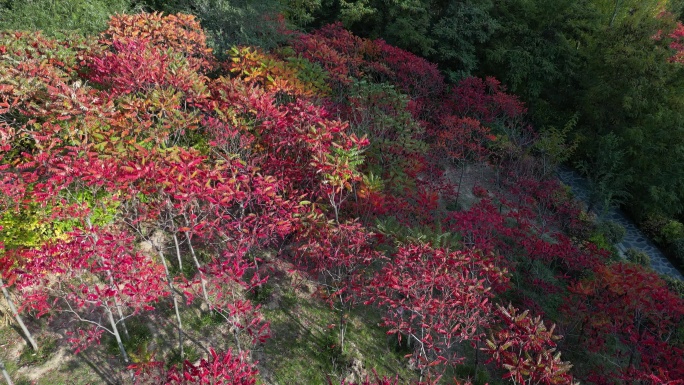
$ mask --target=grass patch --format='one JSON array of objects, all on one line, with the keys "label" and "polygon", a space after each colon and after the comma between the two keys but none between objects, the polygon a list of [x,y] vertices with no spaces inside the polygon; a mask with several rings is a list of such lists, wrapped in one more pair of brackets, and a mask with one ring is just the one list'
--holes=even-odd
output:
[{"label": "grass patch", "polygon": [[56,352],[58,348],[57,339],[50,336],[42,336],[36,341],[39,347],[38,351],[34,351],[28,344],[24,347],[20,355],[17,363],[18,367],[42,365],[47,362],[52,354]]},{"label": "grass patch", "polygon": [[214,311],[208,312],[201,312],[201,314],[197,315],[193,312],[191,312],[191,318],[182,321],[186,325],[192,330],[196,332],[200,332],[205,329],[211,327],[217,326],[226,321],[221,315]]},{"label": "grass patch", "polygon": [[267,282],[260,286],[255,287],[252,291],[249,292],[248,296],[251,301],[256,304],[264,304],[270,299],[273,294],[274,290],[275,290],[274,285]]},{"label": "grass patch", "polygon": [[180,368],[185,360],[192,362],[196,362],[201,358],[201,354],[199,353],[194,345],[193,345],[183,347],[184,353],[184,357],[181,357],[179,349],[172,349],[165,361],[168,368],[175,366]]},{"label": "grass patch", "polygon": [[402,383],[416,378],[415,373],[408,369],[402,351],[396,349],[395,343],[386,334],[385,330],[377,326],[380,320],[380,313],[376,309],[361,307],[350,314],[344,350],[338,344],[337,328],[328,326],[336,323],[339,317],[337,313],[325,304],[314,298],[308,299],[299,298],[291,294],[285,293],[280,308],[264,311],[266,318],[271,322],[272,338],[267,341],[264,347],[265,357],[261,363],[272,378],[268,382],[283,383],[328,384],[328,379],[335,381],[344,377],[349,371],[349,366],[352,360],[361,361],[365,370],[370,374],[374,369],[381,376],[385,375],[390,376],[399,375]]},{"label": "grass patch", "polygon": [[[128,331],[128,338],[125,337],[123,325],[119,327],[119,332],[121,336],[124,347],[133,362],[147,362],[153,359],[154,352],[150,352],[148,348],[149,344],[153,339],[153,334],[149,327],[141,317],[129,318],[126,322],[126,327]],[[121,355],[115,338],[111,336],[107,338],[106,349],[107,353],[114,355]]]}]

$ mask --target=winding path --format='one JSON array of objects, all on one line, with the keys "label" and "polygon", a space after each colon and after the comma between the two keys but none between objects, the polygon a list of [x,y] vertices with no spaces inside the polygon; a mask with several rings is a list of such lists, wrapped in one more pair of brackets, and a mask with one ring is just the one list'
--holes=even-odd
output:
[{"label": "winding path", "polygon": [[[605,217],[608,219],[621,225],[626,229],[626,234],[624,240],[616,245],[622,256],[628,248],[635,248],[648,254],[651,260],[651,266],[657,272],[663,275],[668,275],[684,281],[684,276],[675,268],[665,256],[636,226],[621,210],[615,208],[609,210]],[[585,179],[577,173],[570,169],[564,167],[559,169],[558,174],[559,179],[565,184],[570,186],[575,196],[586,203],[588,203],[588,187]]]}]

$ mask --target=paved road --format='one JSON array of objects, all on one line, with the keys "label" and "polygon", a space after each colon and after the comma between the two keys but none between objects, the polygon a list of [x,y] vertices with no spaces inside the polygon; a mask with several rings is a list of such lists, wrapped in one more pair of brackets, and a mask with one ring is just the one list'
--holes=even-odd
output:
[{"label": "paved road", "polygon": [[[669,275],[684,281],[684,276],[677,270],[663,254],[636,226],[620,209],[611,209],[605,216],[605,218],[620,224],[626,229],[626,235],[623,241],[616,245],[622,255],[627,249],[634,248],[647,253],[651,260],[652,268],[657,272],[664,275]],[[586,180],[577,173],[570,169],[566,168],[561,168],[558,172],[559,179],[565,184],[571,187],[573,193],[581,200],[588,204],[588,189]]]}]

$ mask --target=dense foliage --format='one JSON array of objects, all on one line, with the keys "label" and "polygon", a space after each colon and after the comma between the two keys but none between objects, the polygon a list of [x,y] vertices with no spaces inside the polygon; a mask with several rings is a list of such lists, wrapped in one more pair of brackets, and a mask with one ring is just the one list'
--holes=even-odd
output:
[{"label": "dense foliage", "polygon": [[[270,316],[258,299],[287,264],[287,272],[315,286],[311,301],[324,301],[336,316],[326,328],[335,331],[325,349],[338,351],[333,363],[354,347],[352,313],[359,309],[380,314],[377,321],[403,353],[412,376],[401,383],[431,384],[455,382],[541,384],[679,383],[684,376],[684,301],[637,256],[633,262],[616,261],[610,246],[619,230],[596,224],[553,176],[553,168],[574,155],[588,175],[596,205],[609,205],[621,199],[641,214],[676,215],[680,210],[680,159],[680,48],[681,27],[661,2],[533,2],[417,1],[325,1],[276,1],[242,2],[181,0],[173,2],[140,2],[139,6],[187,11],[199,15],[147,13],[113,16],[98,38],[51,38],[39,32],[0,31],[0,283],[13,318],[36,351],[39,319],[64,320],[64,338],[76,353],[96,349],[100,341],[112,341],[121,361],[112,377],[133,383],[199,383],[254,384],[266,377],[262,347],[273,335]],[[152,351],[135,350],[137,322],[157,323],[161,317],[173,326],[172,340]],[[187,323],[216,322],[203,358],[192,356]],[[399,384],[399,375],[386,371],[334,380],[321,373],[321,383]],[[656,231],[676,246],[684,237],[684,227],[668,220]],[[305,33],[289,29],[327,19],[339,21]],[[504,83],[528,99],[532,121],[549,124],[536,131],[529,123],[527,106]],[[19,16],[29,6],[5,1],[3,10]],[[492,71],[498,78],[469,76],[475,71]],[[405,46],[439,63],[433,62],[393,45]],[[383,39],[363,38],[344,27]],[[643,157],[643,152],[673,157]],[[265,16],[267,28],[256,28]]]}]

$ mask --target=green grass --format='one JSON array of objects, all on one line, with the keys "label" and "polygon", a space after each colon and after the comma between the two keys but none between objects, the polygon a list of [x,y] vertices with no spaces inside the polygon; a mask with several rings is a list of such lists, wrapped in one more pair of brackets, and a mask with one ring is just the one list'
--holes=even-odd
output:
[{"label": "green grass", "polygon": [[344,351],[340,349],[338,342],[337,328],[328,326],[336,323],[339,315],[327,305],[314,298],[299,298],[291,293],[284,293],[280,308],[273,310],[265,310],[266,318],[271,322],[272,336],[264,346],[265,359],[261,364],[269,374],[271,382],[282,384],[298,383],[303,384],[327,384],[328,377],[334,381],[342,378],[348,370],[348,366],[353,359],[360,360],[365,370],[371,374],[374,369],[379,375],[393,376],[398,374],[402,383],[415,378],[415,373],[408,369],[402,352],[397,350],[391,338],[387,336],[385,330],[377,326],[380,320],[379,311],[362,306],[354,311],[349,318]]},{"label": "green grass", "polygon": [[56,352],[58,349],[57,339],[50,336],[42,336],[36,341],[39,347],[38,351],[34,351],[28,344],[23,348],[18,360],[18,367],[27,366],[41,365],[48,361],[52,354]]},{"label": "green grass", "polygon": [[195,311],[191,311],[193,309],[188,309],[189,311],[183,311],[181,314],[181,318],[185,328],[188,328],[198,333],[207,332],[209,328],[215,327],[225,322],[225,319],[219,314],[213,311],[209,312],[202,312],[198,315]]},{"label": "green grass", "polygon": [[[125,350],[129,355],[133,361],[144,361],[149,359],[148,345],[153,339],[153,334],[149,327],[145,322],[144,318],[133,317],[126,320],[126,327],[128,331],[129,338],[125,338],[123,325],[119,324],[119,329]],[[120,353],[116,340],[112,335],[107,336],[106,352],[111,355],[119,355]]]}]

